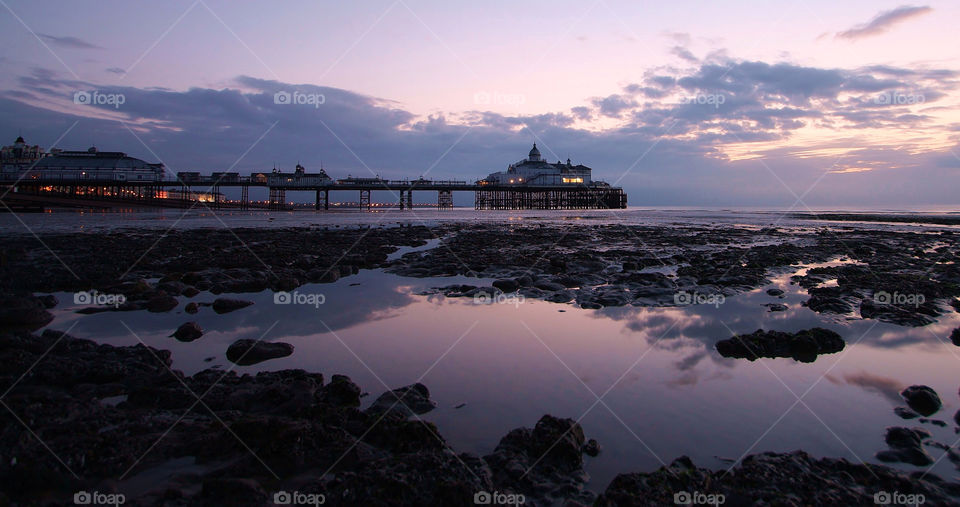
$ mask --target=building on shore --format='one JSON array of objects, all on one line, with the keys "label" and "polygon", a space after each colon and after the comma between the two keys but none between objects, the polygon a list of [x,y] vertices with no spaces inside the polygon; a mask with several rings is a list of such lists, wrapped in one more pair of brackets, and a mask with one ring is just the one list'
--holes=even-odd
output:
[{"label": "building on shore", "polygon": [[85,151],[72,151],[52,150],[47,154],[38,146],[27,146],[22,137],[18,137],[13,146],[2,147],[2,176],[4,180],[28,179],[61,181],[85,180],[98,181],[157,181],[164,177],[164,165],[160,163],[149,163],[120,152],[105,152],[93,147]]},{"label": "building on shore", "polygon": [[510,165],[506,171],[495,172],[476,183],[483,185],[493,185],[540,186],[589,185],[593,184],[591,176],[592,169],[581,164],[573,165],[569,159],[565,162],[550,163],[542,158],[540,152],[534,143],[527,158]]},{"label": "building on shore", "polygon": [[36,162],[45,157],[59,153],[59,150],[54,149],[51,153],[47,153],[43,148],[38,145],[31,146],[26,143],[22,136],[18,136],[12,145],[0,147],[0,171],[5,178],[10,174],[14,179],[23,171],[33,166]]}]

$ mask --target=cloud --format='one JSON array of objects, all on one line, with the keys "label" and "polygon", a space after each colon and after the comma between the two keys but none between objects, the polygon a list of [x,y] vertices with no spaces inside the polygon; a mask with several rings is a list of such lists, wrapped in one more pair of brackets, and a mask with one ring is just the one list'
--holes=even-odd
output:
[{"label": "cloud", "polygon": [[[684,69],[659,69],[607,96],[589,98],[562,111],[528,115],[507,115],[490,111],[444,112],[422,117],[393,101],[328,86],[290,83],[240,76],[219,88],[195,87],[180,90],[129,86],[110,87],[64,78],[52,70],[36,68],[18,78],[16,89],[0,92],[0,136],[21,130],[31,143],[53,143],[75,120],[82,120],[59,145],[64,148],[83,149],[95,137],[100,145],[166,164],[172,170],[214,171],[226,167],[245,173],[272,168],[275,163],[288,170],[298,159],[311,170],[322,159],[331,176],[380,174],[387,178],[416,177],[433,166],[428,178],[473,180],[524,156],[534,138],[551,159],[569,157],[595,168],[595,177],[625,186],[633,205],[791,205],[797,199],[784,188],[809,189],[829,167],[844,174],[829,175],[804,199],[806,203],[955,203],[954,191],[960,182],[947,148],[932,150],[904,135],[883,143],[872,140],[872,127],[892,132],[922,127],[922,138],[957,135],[956,124],[938,123],[931,109],[947,105],[936,100],[955,90],[958,73],[942,69],[883,67],[838,69],[727,59]],[[122,108],[75,105],[71,97],[77,89],[125,94]],[[920,108],[878,103],[876,97],[891,93],[922,93],[927,100]],[[281,92],[324,95],[320,107],[275,103],[274,95]],[[796,144],[797,131],[814,125],[821,130],[821,139]],[[855,157],[835,165],[838,150],[857,149]],[[712,95],[723,95],[722,104],[684,100]],[[151,149],[147,151],[126,125]],[[774,167],[780,179],[769,174]]]},{"label": "cloud", "polygon": [[699,61],[687,48],[680,46],[674,46],[670,51],[671,54],[691,63],[699,63]]},{"label": "cloud", "polygon": [[104,49],[101,47],[96,45],[75,37],[69,36],[56,36],[45,34],[38,34],[39,37],[56,46],[74,49]]},{"label": "cloud", "polygon": [[887,31],[895,25],[911,18],[931,12],[933,9],[928,6],[902,6],[891,10],[882,12],[866,23],[855,26],[847,30],[837,33],[835,37],[851,40],[856,40],[872,36],[879,35]]},{"label": "cloud", "polygon": [[106,68],[105,71],[108,72],[115,74],[122,75],[126,74],[126,70],[122,68],[116,67],[112,67],[110,68]]}]

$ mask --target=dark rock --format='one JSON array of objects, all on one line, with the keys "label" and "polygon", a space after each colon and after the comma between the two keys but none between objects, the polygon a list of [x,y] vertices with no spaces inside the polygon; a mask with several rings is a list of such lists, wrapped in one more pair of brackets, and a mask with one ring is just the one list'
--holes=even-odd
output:
[{"label": "dark rock", "polygon": [[50,294],[48,295],[42,295],[37,297],[38,299],[46,309],[51,309],[55,307],[59,304],[59,301],[55,295]]},{"label": "dark rock", "polygon": [[879,491],[897,491],[902,494],[922,494],[929,505],[957,505],[960,487],[930,475],[911,475],[882,465],[851,463],[844,459],[815,459],[801,450],[789,453],[767,453],[748,456],[729,472],[725,468],[714,471],[695,467],[688,457],[682,457],[652,473],[634,473],[617,475],[594,505],[601,507],[648,505],[675,505],[675,494],[679,492],[697,492],[703,495],[722,495],[726,505],[875,505],[874,496]]},{"label": "dark rock", "polygon": [[202,502],[207,505],[231,505],[241,507],[261,507],[268,504],[268,496],[265,490],[255,480],[249,479],[225,478],[210,478],[203,481],[199,496]]},{"label": "dark rock", "polygon": [[148,311],[158,313],[168,312],[177,306],[178,302],[176,298],[167,294],[164,292],[159,292],[145,302],[145,307]]},{"label": "dark rock", "polygon": [[293,353],[294,347],[289,344],[281,342],[267,342],[259,340],[247,339],[240,339],[231,344],[226,353],[227,359],[236,364],[244,366],[256,364],[267,360],[289,356]]},{"label": "dark rock", "polygon": [[199,338],[203,335],[203,331],[197,323],[192,321],[183,324],[170,336],[175,337],[178,341],[185,342],[190,342]]},{"label": "dark rock", "polygon": [[785,311],[788,309],[787,305],[778,303],[769,303],[762,305],[767,308],[769,312],[776,312]]},{"label": "dark rock", "polygon": [[429,399],[430,395],[429,390],[422,383],[418,383],[389,391],[379,396],[366,411],[372,414],[395,413],[405,418],[426,413],[436,408],[436,403]]},{"label": "dark rock", "polygon": [[585,504],[592,503],[593,494],[583,491],[585,476],[582,469],[585,440],[582,428],[573,419],[562,419],[545,414],[533,429],[525,428],[514,429],[501,439],[493,453],[484,457],[491,470],[494,484],[508,490],[524,494],[529,502],[533,501],[534,505],[549,505],[560,498],[578,501]]},{"label": "dark rock", "polygon": [[771,288],[766,291],[767,294],[771,296],[782,296],[784,293],[784,291],[780,289],[776,288]]},{"label": "dark rock", "polygon": [[921,415],[929,416],[937,412],[942,407],[942,403],[936,392],[931,388],[927,386],[917,385],[913,385],[901,392],[901,396],[905,399],[909,407]]},{"label": "dark rock", "polygon": [[0,298],[0,327],[22,328],[31,330],[40,328],[53,320],[53,314],[48,311],[40,299],[32,296],[25,297],[7,296]]},{"label": "dark rock", "polygon": [[919,414],[910,409],[906,407],[895,407],[894,411],[896,415],[904,419],[913,419],[919,417]]},{"label": "dark rock", "polygon": [[499,289],[505,293],[509,293],[514,292],[521,286],[516,280],[512,279],[500,279],[493,282],[492,286]]},{"label": "dark rock", "polygon": [[241,300],[225,298],[218,298],[213,301],[212,307],[215,312],[219,314],[227,313],[252,305],[253,302]]},{"label": "dark rock", "polygon": [[750,334],[735,336],[729,339],[719,341],[716,345],[716,349],[723,357],[744,358],[752,361],[762,357],[774,358],[781,357],[789,357],[802,362],[813,362],[819,354],[835,353],[843,350],[845,343],[838,333],[822,328],[813,328],[793,333],[758,330]]},{"label": "dark rock", "polygon": [[885,440],[890,449],[881,451],[876,454],[877,459],[886,462],[899,462],[911,464],[918,466],[928,466],[935,462],[923,447],[923,441],[931,436],[926,430],[918,428],[891,427],[887,429]]},{"label": "dark rock", "polygon": [[954,345],[959,346],[960,346],[960,328],[958,328],[953,330],[950,336],[951,341]]},{"label": "dark rock", "polygon": [[598,442],[594,439],[589,439],[583,447],[583,453],[589,456],[594,457],[598,456],[601,451],[601,448]]},{"label": "dark rock", "polygon": [[546,280],[541,281],[534,282],[534,287],[546,291],[560,291],[565,289],[566,287],[559,283]]},{"label": "dark rock", "polygon": [[191,298],[195,296],[200,293],[200,290],[192,286],[190,286],[183,290],[182,295],[186,297]]},{"label": "dark rock", "polygon": [[194,314],[198,313],[199,309],[199,305],[195,302],[190,302],[185,306],[184,311],[189,314]]},{"label": "dark rock", "polygon": [[323,387],[319,392],[320,399],[326,403],[338,406],[347,407],[356,407],[360,405],[361,390],[349,377],[342,375],[333,375],[330,383]]}]

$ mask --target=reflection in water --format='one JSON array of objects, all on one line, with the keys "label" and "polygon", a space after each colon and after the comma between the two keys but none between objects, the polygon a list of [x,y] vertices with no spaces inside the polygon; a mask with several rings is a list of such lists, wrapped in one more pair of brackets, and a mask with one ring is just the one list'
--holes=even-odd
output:
[{"label": "reflection in water", "polygon": [[[599,440],[605,451],[586,463],[594,491],[605,487],[616,473],[652,470],[686,453],[700,466],[719,468],[725,464],[716,457],[738,457],[747,452],[806,450],[813,455],[872,461],[874,453],[883,448],[883,428],[903,423],[890,409],[900,385],[923,384],[936,388],[945,404],[940,416],[956,411],[956,401],[945,394],[956,392],[956,351],[946,338],[960,323],[954,312],[927,328],[905,328],[889,324],[819,315],[802,306],[806,291],[788,282],[795,270],[775,276],[767,287],[727,298],[724,304],[665,308],[620,307],[591,310],[527,299],[521,304],[474,305],[473,299],[414,295],[427,288],[462,283],[481,285],[490,281],[464,278],[412,279],[376,271],[365,271],[332,284],[301,286],[299,293],[323,293],[323,305],[274,304],[271,292],[237,295],[256,304],[222,316],[205,307],[195,316],[182,313],[184,302],[171,313],[128,312],[79,316],[66,304],[73,299],[66,294],[50,328],[65,330],[77,321],[71,335],[123,346],[143,342],[172,351],[174,367],[190,374],[208,367],[231,368],[243,373],[290,368],[347,375],[372,394],[364,399],[368,405],[380,392],[422,380],[440,406],[423,417],[435,423],[454,449],[485,454],[511,429],[534,424],[544,413],[579,419],[587,436]],[[719,357],[713,346],[720,340],[761,328],[792,331],[820,326],[836,331],[848,342],[845,350],[805,365],[789,359],[760,359],[754,362]],[[235,366],[225,360],[225,349],[238,338],[287,341],[295,347],[293,355],[252,366]],[[181,323],[196,320],[206,333],[195,342],[181,343],[169,336]],[[928,427],[936,440],[952,442],[953,428]],[[954,475],[949,460],[941,460],[933,470],[946,478]],[[769,312],[764,303],[786,303],[787,311]],[[772,286],[786,291],[781,299],[765,294]],[[192,300],[209,301],[215,296],[201,293]],[[888,371],[897,371],[897,381],[884,377]]]},{"label": "reflection in water", "polygon": [[838,385],[845,383],[851,385],[860,387],[867,391],[881,394],[897,405],[902,405],[904,401],[900,394],[906,384],[894,379],[862,371],[855,373],[847,374],[843,375],[841,379],[828,374],[825,378],[831,382]]}]

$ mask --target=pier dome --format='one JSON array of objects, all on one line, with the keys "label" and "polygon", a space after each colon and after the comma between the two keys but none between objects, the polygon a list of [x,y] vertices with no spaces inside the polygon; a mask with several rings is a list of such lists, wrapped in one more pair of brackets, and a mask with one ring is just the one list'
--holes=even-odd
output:
[{"label": "pier dome", "polygon": [[535,143],[534,142],[533,146],[528,155],[528,159],[531,161],[540,161],[541,159],[541,154],[537,147]]}]

